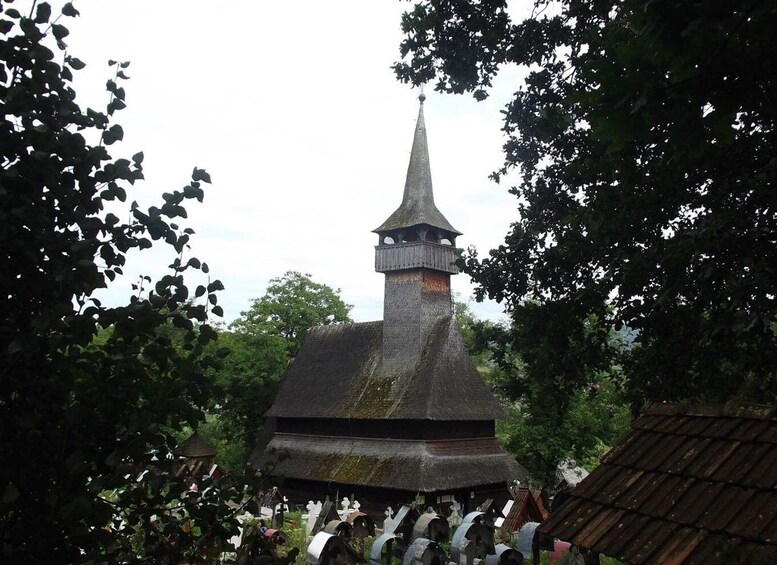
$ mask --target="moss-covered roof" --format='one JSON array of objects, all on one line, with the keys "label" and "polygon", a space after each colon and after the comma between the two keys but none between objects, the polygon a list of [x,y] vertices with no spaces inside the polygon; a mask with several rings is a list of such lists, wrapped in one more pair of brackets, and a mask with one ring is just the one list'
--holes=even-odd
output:
[{"label": "moss-covered roof", "polygon": [[311,329],[299,353],[282,378],[276,400],[266,415],[270,417],[319,418],[449,420],[494,420],[504,416],[499,403],[483,381],[467,353],[458,327],[453,318],[442,318],[433,330],[419,360],[402,367],[393,366],[390,374],[382,365],[383,322],[358,323],[323,326]]},{"label": "moss-covered roof", "polygon": [[478,438],[436,441],[432,440],[411,440],[318,436],[283,433],[276,433],[266,450],[253,454],[251,463],[257,467],[283,452],[289,457],[281,460],[272,472],[279,476],[317,481],[334,482],[345,485],[366,486],[420,492],[429,492],[503,483],[513,480],[527,481],[529,476],[525,469],[502,450],[494,438]]}]

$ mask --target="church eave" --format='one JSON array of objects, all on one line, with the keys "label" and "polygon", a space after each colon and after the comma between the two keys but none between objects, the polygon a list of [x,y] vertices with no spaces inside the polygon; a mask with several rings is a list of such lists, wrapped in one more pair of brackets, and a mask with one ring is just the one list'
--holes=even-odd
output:
[{"label": "church eave", "polygon": [[283,477],[352,485],[421,492],[433,492],[501,483],[516,480],[527,481],[529,474],[500,447],[494,438],[457,441],[425,441],[316,436],[276,433],[264,454],[256,456],[251,462],[255,467],[261,467],[266,461],[281,453],[286,455],[275,467],[273,473]]}]

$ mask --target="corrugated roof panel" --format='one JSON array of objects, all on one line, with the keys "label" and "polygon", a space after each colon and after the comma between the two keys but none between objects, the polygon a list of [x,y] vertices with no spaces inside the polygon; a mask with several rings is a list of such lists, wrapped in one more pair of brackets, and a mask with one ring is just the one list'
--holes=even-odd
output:
[{"label": "corrugated roof panel", "polygon": [[749,565],[774,565],[777,561],[777,551],[772,547],[765,547],[750,543],[748,543],[740,553],[745,561]]},{"label": "corrugated roof panel", "polygon": [[759,434],[755,441],[763,442],[764,443],[777,444],[777,423],[773,422],[770,422],[770,425]]},{"label": "corrugated roof panel", "polygon": [[637,430],[642,429],[648,429],[652,430],[656,425],[663,421],[664,416],[656,415],[641,414],[632,424],[632,428]]},{"label": "corrugated roof panel", "polygon": [[683,424],[687,418],[685,417],[673,415],[664,417],[653,426],[652,429],[658,432],[670,434],[676,434],[679,426]]},{"label": "corrugated roof panel", "polygon": [[686,565],[709,565],[712,563],[719,563],[723,560],[722,555],[726,548],[728,540],[724,536],[711,534],[706,536],[686,559]]}]

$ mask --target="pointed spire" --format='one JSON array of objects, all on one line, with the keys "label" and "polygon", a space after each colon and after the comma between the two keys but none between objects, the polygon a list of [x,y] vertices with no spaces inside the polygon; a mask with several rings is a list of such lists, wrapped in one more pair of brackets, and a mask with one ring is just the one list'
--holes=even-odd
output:
[{"label": "pointed spire", "polygon": [[426,98],[423,92],[419,97],[420,104],[402,202],[398,209],[378,228],[372,231],[379,232],[404,228],[421,224],[425,224],[448,231],[456,235],[462,235],[447,220],[435,205],[434,200],[426,132],[423,109],[423,104]]}]

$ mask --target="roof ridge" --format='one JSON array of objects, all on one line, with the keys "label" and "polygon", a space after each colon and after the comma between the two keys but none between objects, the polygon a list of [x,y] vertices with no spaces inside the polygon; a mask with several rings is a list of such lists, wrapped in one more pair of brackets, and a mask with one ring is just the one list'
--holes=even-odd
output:
[{"label": "roof ridge", "polygon": [[358,327],[359,326],[379,326],[383,324],[383,320],[374,320],[376,321],[358,322],[336,322],[328,324],[324,324],[313,326],[308,331],[326,331],[333,328],[337,329]]}]

